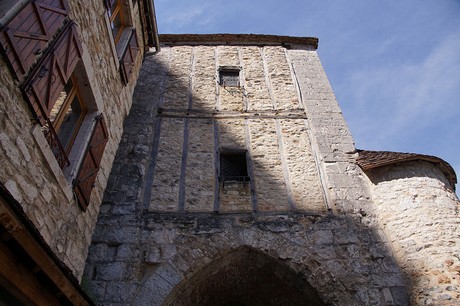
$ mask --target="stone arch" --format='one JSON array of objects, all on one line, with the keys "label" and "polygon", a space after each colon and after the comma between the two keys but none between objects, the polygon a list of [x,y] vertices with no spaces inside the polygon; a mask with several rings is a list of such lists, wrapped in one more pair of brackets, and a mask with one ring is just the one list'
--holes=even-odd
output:
[{"label": "stone arch", "polygon": [[326,305],[321,299],[316,291],[301,273],[297,273],[282,261],[250,247],[245,246],[236,249],[216,259],[211,262],[188,279],[184,279],[173,289],[165,300],[163,305],[319,305]]},{"label": "stone arch", "polygon": [[[199,278],[205,279],[215,271],[221,271],[219,262],[251,255],[269,261],[275,266],[295,278],[291,272],[304,279],[315,289],[325,304],[342,305],[368,305],[372,302],[379,301],[383,293],[382,287],[398,286],[402,288],[402,276],[397,266],[386,251],[382,242],[369,243],[374,239],[374,233],[369,227],[360,225],[349,218],[301,216],[268,216],[250,220],[246,217],[224,216],[200,216],[195,219],[185,218],[181,219],[176,216],[156,223],[158,228],[142,242],[146,245],[145,261],[137,288],[129,300],[135,305],[161,305],[178,290],[194,291],[190,289],[181,289],[184,282],[194,283]],[[386,269],[383,274],[372,262],[385,261]],[[249,267],[243,264],[240,259],[240,267]],[[245,226],[246,222],[254,226]],[[222,274],[216,272],[216,277]],[[198,277],[201,272],[204,276]]]}]

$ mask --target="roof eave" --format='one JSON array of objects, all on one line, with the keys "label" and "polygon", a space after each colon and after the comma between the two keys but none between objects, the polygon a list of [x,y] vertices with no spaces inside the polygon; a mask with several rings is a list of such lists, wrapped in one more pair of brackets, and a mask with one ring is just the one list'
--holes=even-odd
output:
[{"label": "roof eave", "polygon": [[299,37],[275,35],[253,34],[160,34],[159,37],[161,44],[170,45],[242,45],[268,45],[295,46],[304,46],[316,50],[318,46],[319,39],[315,37]]}]

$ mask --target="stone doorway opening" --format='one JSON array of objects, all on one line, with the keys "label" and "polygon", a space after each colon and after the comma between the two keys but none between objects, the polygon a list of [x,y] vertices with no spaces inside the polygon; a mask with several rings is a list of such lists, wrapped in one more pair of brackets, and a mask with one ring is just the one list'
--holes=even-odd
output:
[{"label": "stone doorway opening", "polygon": [[213,305],[234,306],[257,305],[326,305],[320,298],[317,292],[308,282],[303,275],[297,273],[283,262],[254,249],[247,247],[243,247],[220,257],[213,261],[189,278],[185,279],[174,288],[162,305]]}]

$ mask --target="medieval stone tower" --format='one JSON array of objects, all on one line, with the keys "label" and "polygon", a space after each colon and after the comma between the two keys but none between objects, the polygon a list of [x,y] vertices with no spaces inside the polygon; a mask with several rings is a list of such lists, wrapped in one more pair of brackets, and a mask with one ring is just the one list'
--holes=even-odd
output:
[{"label": "medieval stone tower", "polygon": [[217,34],[213,35],[160,35],[161,51],[146,56],[134,94],[133,106],[125,122],[124,131],[102,204],[83,279],[95,302],[106,305],[397,305],[421,304],[454,305],[460,299],[459,284],[460,258],[459,203],[454,191],[456,178],[451,166],[432,156],[386,152],[357,151],[316,52],[318,39],[282,36]]}]

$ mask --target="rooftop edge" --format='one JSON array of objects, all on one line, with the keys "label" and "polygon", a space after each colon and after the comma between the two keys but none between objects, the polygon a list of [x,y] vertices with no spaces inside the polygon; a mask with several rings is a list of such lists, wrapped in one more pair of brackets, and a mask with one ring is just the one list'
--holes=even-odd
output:
[{"label": "rooftop edge", "polygon": [[358,165],[365,171],[373,169],[398,163],[421,160],[429,162],[435,165],[441,170],[448,180],[453,189],[455,190],[455,186],[457,182],[457,177],[455,172],[451,165],[442,159],[435,156],[426,155],[422,154],[384,151],[357,150],[359,156],[357,160]]},{"label": "rooftop edge", "polygon": [[288,46],[292,45],[301,45],[310,47],[316,50],[318,46],[319,39],[315,37],[304,37],[284,36],[276,35],[254,34],[160,34],[159,37],[161,43],[166,45],[171,44],[188,44],[192,45],[203,44],[208,44],[212,45],[221,44],[233,45],[238,44],[277,45]]}]

